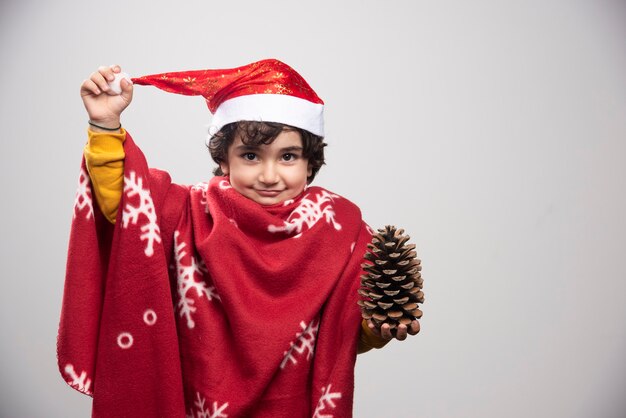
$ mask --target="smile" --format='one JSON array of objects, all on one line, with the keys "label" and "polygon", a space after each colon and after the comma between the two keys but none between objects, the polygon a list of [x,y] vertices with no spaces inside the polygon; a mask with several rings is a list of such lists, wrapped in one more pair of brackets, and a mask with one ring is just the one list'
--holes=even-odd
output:
[{"label": "smile", "polygon": [[274,197],[278,195],[283,191],[280,190],[255,190],[258,195],[265,197]]}]

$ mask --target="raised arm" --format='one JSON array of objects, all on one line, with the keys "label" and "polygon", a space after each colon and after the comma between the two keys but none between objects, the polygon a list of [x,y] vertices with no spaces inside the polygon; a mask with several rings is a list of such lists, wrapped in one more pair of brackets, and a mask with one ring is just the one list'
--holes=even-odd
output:
[{"label": "raised arm", "polygon": [[120,119],[121,112],[131,103],[133,90],[132,83],[125,79],[121,80],[121,94],[113,93],[108,83],[114,79],[116,74],[121,73],[121,68],[117,65],[109,67],[101,67],[81,84],[81,97],[89,117],[88,141],[84,151],[86,164],[93,186],[95,196],[99,207],[104,215],[110,222],[114,223],[123,188],[124,153],[123,146],[125,131],[121,128]]}]

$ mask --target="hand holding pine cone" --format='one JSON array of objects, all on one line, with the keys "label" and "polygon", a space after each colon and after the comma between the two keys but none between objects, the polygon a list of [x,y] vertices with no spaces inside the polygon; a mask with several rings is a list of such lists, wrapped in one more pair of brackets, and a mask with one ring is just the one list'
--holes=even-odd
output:
[{"label": "hand holding pine cone", "polygon": [[422,291],[421,262],[416,256],[415,245],[406,243],[411,238],[404,234],[404,229],[398,229],[394,226],[387,226],[373,235],[372,240],[364,257],[368,261],[361,266],[367,274],[361,276],[361,287],[358,293],[364,298],[358,302],[364,319],[370,320],[379,328],[386,323],[394,333],[400,324],[408,326],[413,320],[421,318],[422,312],[417,305],[424,302],[424,295]]}]

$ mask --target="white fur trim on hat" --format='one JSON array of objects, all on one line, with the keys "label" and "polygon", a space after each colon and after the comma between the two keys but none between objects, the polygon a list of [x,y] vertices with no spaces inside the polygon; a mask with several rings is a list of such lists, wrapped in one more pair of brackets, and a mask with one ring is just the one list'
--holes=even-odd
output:
[{"label": "white fur trim on hat", "polygon": [[209,130],[210,137],[218,132],[223,126],[229,123],[246,120],[251,121],[276,122],[285,124],[300,128],[319,136],[324,136],[323,109],[325,105],[313,103],[307,100],[292,96],[277,94],[252,94],[227,100],[220,104],[213,117]]}]

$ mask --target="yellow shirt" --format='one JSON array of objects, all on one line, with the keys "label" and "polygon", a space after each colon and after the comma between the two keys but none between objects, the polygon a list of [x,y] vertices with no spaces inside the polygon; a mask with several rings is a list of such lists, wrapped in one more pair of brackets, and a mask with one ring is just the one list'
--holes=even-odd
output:
[{"label": "yellow shirt", "polygon": [[[88,129],[88,142],[84,149],[84,153],[87,169],[89,173],[97,203],[102,213],[111,223],[115,223],[117,211],[123,190],[124,153],[123,144],[126,134],[123,128],[119,134],[94,132]],[[358,350],[359,354],[374,348],[382,348],[389,341],[374,334],[367,325],[366,321],[362,321]]]},{"label": "yellow shirt", "polygon": [[115,223],[117,211],[123,190],[123,175],[125,154],[123,147],[126,133],[123,128],[119,134],[103,133],[99,133],[88,130],[88,142],[84,149],[84,153],[87,169],[89,173],[98,205],[104,215],[110,222]]}]

